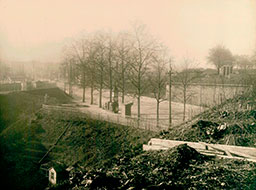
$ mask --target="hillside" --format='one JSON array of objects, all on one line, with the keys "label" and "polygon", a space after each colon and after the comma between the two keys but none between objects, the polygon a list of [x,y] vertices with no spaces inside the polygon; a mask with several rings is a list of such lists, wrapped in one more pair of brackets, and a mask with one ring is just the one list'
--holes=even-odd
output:
[{"label": "hillside", "polygon": [[70,127],[60,140],[57,145],[50,154],[50,159],[61,162],[68,166],[78,162],[82,163],[85,167],[103,166],[112,165],[112,158],[118,154],[127,154],[136,155],[142,148],[142,144],[147,142],[155,133],[150,132],[116,124],[100,121],[90,119],[90,118],[82,113],[47,111],[42,110],[37,116],[36,124],[42,126],[45,132],[40,134],[41,143],[48,149],[56,140],[69,124]]},{"label": "hillside", "polygon": [[[139,154],[128,158],[124,155],[120,155],[112,168],[95,168],[88,170],[82,167],[78,167],[72,173],[71,183],[69,187],[71,189],[77,185],[80,189],[176,189],[256,189],[256,163],[241,160],[225,159],[203,155],[199,153],[194,149],[184,144],[167,150],[142,152]],[[251,94],[244,94],[244,95],[228,100],[224,103],[195,117],[192,121],[187,122],[168,131],[162,132],[155,137],[188,141],[216,143],[247,146],[255,147],[256,127],[256,113],[252,106],[251,108],[247,107],[255,101],[255,97]]]},{"label": "hillside", "polygon": [[17,120],[22,115],[29,115],[41,108],[42,103],[44,102],[44,97],[46,93],[49,97],[48,100],[48,104],[68,103],[72,101],[71,98],[58,88],[52,88],[48,89],[39,89],[27,91],[14,92],[7,94],[0,94],[0,132]]},{"label": "hillside", "polygon": [[207,111],[197,116],[191,121],[182,124],[168,131],[161,133],[158,137],[166,139],[178,140],[198,142],[199,141],[210,143],[215,143],[233,145],[247,146],[256,147],[256,117],[255,96],[250,93],[246,93],[246,94],[238,96],[236,98],[227,100],[226,102]]},{"label": "hillside", "polygon": [[[142,151],[142,145],[148,142],[150,138],[157,135],[155,133],[115,124],[91,119],[83,113],[76,113],[68,111],[54,111],[41,109],[27,115],[20,115],[18,120],[7,127],[0,135],[1,171],[0,176],[4,181],[3,185],[7,185],[11,189],[44,189],[48,184],[45,172],[40,169],[41,164],[49,164],[55,162],[61,163],[66,167],[71,168],[69,179],[50,189],[159,189],[235,189],[239,187],[243,189],[256,189],[256,163],[240,160],[223,159],[202,155],[194,149],[184,144],[167,150],[146,152]],[[157,136],[163,138],[231,144],[252,146],[255,142],[255,129],[251,125],[255,120],[254,111],[245,109],[245,105],[253,100],[252,96],[246,95],[230,100],[219,106],[207,111],[196,117],[190,122],[181,125],[169,131],[163,132]],[[49,154],[42,160],[43,155],[52,147]],[[61,102],[57,97],[55,103]]]},{"label": "hillside", "polygon": [[[40,110],[34,114],[27,117],[24,116],[4,130],[0,135],[1,171],[1,176],[7,186],[11,189],[43,189],[47,186],[48,182],[45,172],[40,169],[40,165],[45,163],[58,162],[67,167],[77,163],[88,169],[95,168],[108,168],[112,167],[114,158],[120,155],[124,155],[128,157],[132,157],[142,152],[142,144],[147,142],[154,134],[132,128],[99,121],[92,120],[85,115],[76,113]],[[39,162],[56,141],[68,125],[69,127],[65,134],[60,139],[57,144],[52,150],[49,155],[45,157],[39,165]],[[13,179],[17,179],[15,183],[12,183]]]},{"label": "hillside", "polygon": [[[47,104],[54,104],[69,103],[73,100],[58,88],[51,88],[49,89],[42,89],[18,92],[13,92],[8,94],[0,95],[0,164],[1,170],[0,175],[3,186],[7,185],[11,189],[31,189],[32,187],[36,189],[41,189],[46,186],[39,182],[47,183],[47,179],[38,171],[39,167],[36,163],[44,154],[47,150],[41,143],[39,136],[44,131],[41,125],[37,125],[35,121],[37,118],[35,114],[39,111],[44,101],[44,95],[47,93],[49,97]],[[15,179],[15,183],[13,183],[13,179]],[[35,183],[36,180],[40,183]]]}]

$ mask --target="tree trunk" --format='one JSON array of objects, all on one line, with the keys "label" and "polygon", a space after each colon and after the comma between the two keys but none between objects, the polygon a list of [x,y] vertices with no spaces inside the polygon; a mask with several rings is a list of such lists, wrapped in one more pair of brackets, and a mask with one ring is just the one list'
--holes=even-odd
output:
[{"label": "tree trunk", "polygon": [[122,85],[122,103],[124,103],[125,99],[125,73],[124,62],[122,58],[121,67],[122,70],[121,71]]},{"label": "tree trunk", "polygon": [[83,82],[82,80],[83,92],[83,100],[81,101],[85,102],[85,87],[86,89],[85,82],[85,70],[83,73],[83,80],[82,78]]},{"label": "tree trunk", "polygon": [[93,98],[94,86],[92,84],[91,89],[91,105],[94,103]]},{"label": "tree trunk", "polygon": [[138,73],[138,89],[137,87],[138,93],[138,116],[137,114],[139,120],[140,116],[140,103],[141,89],[141,83],[140,70]]},{"label": "tree trunk", "polygon": [[112,93],[113,89],[112,82],[112,68],[111,55],[111,51],[110,49],[109,56],[109,81],[110,85],[109,83],[110,89],[110,102],[112,102]]},{"label": "tree trunk", "polygon": [[159,107],[160,103],[158,99],[157,101],[157,126],[159,126]]},{"label": "tree trunk", "polygon": [[69,64],[69,74],[68,78],[69,82],[68,80],[69,86],[69,95],[72,97],[73,92],[72,87],[72,66],[70,62]]},{"label": "tree trunk", "polygon": [[83,85],[83,97],[82,101],[85,102],[85,85]]},{"label": "tree trunk", "polygon": [[110,102],[112,102],[112,92],[113,94],[112,90],[113,91],[112,87],[113,89],[112,84],[112,72],[109,73],[111,73],[110,76]]},{"label": "tree trunk", "polygon": [[99,99],[99,107],[102,108],[102,85],[100,86]]},{"label": "tree trunk", "polygon": [[122,103],[124,103],[125,97],[125,82],[124,73],[122,70]]},{"label": "tree trunk", "polygon": [[172,97],[171,97],[172,95],[172,71],[171,64],[170,64],[169,79],[169,127],[173,126],[172,125],[172,101],[171,103]]},{"label": "tree trunk", "polygon": [[122,90],[122,103],[124,104],[125,97],[124,90]]},{"label": "tree trunk", "polygon": [[137,99],[138,103],[138,114],[137,115],[139,120],[140,116],[140,96],[139,94]]},{"label": "tree trunk", "polygon": [[100,87],[99,96],[99,107],[102,108],[102,95],[103,81],[103,73],[101,73]]},{"label": "tree trunk", "polygon": [[186,115],[186,88],[184,88],[184,94],[183,92],[184,95],[183,100],[184,104],[183,109],[183,121],[185,121]]}]

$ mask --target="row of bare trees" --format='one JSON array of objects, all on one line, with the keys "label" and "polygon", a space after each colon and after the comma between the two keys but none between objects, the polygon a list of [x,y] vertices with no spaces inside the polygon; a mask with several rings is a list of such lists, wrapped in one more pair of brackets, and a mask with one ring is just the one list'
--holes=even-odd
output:
[{"label": "row of bare trees", "polygon": [[[114,99],[121,96],[121,102],[125,103],[125,93],[133,94],[137,101],[137,117],[141,118],[141,95],[150,94],[156,99],[156,118],[159,122],[159,113],[160,103],[167,100],[165,88],[167,84],[171,84],[173,79],[181,90],[180,98],[179,102],[183,102],[183,121],[186,117],[186,105],[193,95],[193,92],[189,90],[191,84],[203,77],[202,71],[191,68],[192,60],[185,58],[182,64],[183,68],[172,77],[171,59],[167,48],[161,43],[148,34],[145,27],[141,25],[135,25],[132,31],[128,32],[122,32],[115,34],[108,32],[99,32],[88,35],[78,40],[74,41],[66,47],[64,57],[62,68],[63,73],[69,85],[69,93],[72,94],[72,83],[81,86],[83,90],[83,97],[82,101],[85,102],[85,92],[86,88],[90,88],[90,103],[94,105],[94,92],[96,89],[99,93],[99,107],[103,107],[103,89],[109,89],[109,102],[113,102]],[[221,46],[217,46],[211,49],[210,48],[208,60],[216,66],[218,73],[221,67],[226,64],[234,64],[234,59],[244,63],[246,61],[240,57],[235,59],[229,50]],[[171,111],[171,88],[169,88],[169,123],[172,124]]]},{"label": "row of bare trees", "polygon": [[[123,104],[125,101],[125,93],[133,94],[137,98],[138,111],[137,111],[139,119],[141,116],[141,96],[151,92],[156,100],[157,104],[157,119],[159,122],[159,105],[165,98],[165,89],[167,82],[168,70],[168,66],[170,59],[167,48],[148,34],[145,27],[141,25],[134,25],[132,32],[121,32],[117,34],[106,32],[98,32],[84,37],[75,41],[67,47],[66,46],[62,68],[62,72],[69,84],[76,84],[82,87],[83,91],[83,102],[85,102],[85,89],[89,87],[91,91],[90,96],[90,103],[93,105],[94,101],[93,93],[96,89],[99,93],[99,107],[103,107],[102,97],[103,89],[109,89],[109,102],[113,102],[114,98],[120,96]],[[73,90],[69,90],[70,94]]]}]

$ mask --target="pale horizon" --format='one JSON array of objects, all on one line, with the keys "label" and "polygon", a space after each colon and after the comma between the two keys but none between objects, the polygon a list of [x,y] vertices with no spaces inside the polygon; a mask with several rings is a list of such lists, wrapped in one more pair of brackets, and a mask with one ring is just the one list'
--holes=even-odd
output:
[{"label": "pale horizon", "polygon": [[108,0],[110,1],[90,0],[79,0],[75,1],[67,0],[25,0],[21,1],[9,0],[0,0],[0,58],[4,60],[25,62],[27,61],[50,62],[57,62],[61,60],[63,46],[71,41],[86,33],[92,33],[99,30],[109,30],[115,33],[125,30],[130,30],[132,22],[138,21],[146,25],[151,35],[163,42],[168,47],[175,62],[179,64],[183,57],[189,57],[194,59],[202,66],[211,67],[206,64],[206,59],[209,49],[219,44],[223,45],[227,48],[234,54],[246,54],[251,55],[256,49],[256,1],[250,0],[228,0],[224,1],[220,0],[165,0],[155,1],[151,0],[129,1]]}]

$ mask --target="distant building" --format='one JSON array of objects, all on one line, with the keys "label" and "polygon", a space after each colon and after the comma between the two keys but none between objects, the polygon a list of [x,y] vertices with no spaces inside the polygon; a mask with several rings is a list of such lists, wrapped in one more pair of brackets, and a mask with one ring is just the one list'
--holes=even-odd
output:
[{"label": "distant building", "polygon": [[233,66],[231,65],[223,65],[220,69],[220,75],[227,77],[229,77],[233,72]]}]

